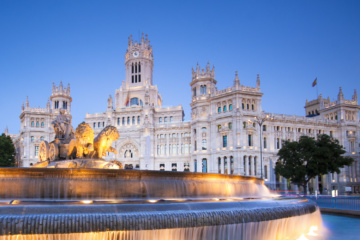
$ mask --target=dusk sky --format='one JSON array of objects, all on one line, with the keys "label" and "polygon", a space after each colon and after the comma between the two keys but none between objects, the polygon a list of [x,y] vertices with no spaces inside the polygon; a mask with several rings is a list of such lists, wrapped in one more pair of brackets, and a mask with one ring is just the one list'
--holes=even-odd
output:
[{"label": "dusk sky", "polygon": [[346,99],[351,99],[355,88],[360,95],[360,1],[288,1],[112,1],[73,1],[36,1],[0,0],[0,74],[1,88],[0,103],[1,108],[0,129],[1,133],[8,126],[10,133],[17,134],[20,129],[21,106],[28,95],[31,107],[46,107],[46,103],[51,94],[53,81],[57,86],[61,80],[65,86],[71,84],[73,128],[85,119],[85,113],[97,113],[106,111],[108,94],[113,95],[125,78],[124,55],[126,51],[128,38],[132,33],[134,40],[140,40],[141,32],[146,33],[153,47],[154,61],[154,82],[162,96],[164,106],[183,106],[186,120],[190,120],[190,92],[191,70],[198,62],[203,69],[207,62],[214,66],[218,90],[232,86],[236,70],[242,85],[256,87],[256,75],[260,73],[263,111],[275,113],[304,116],[304,101],[316,98],[316,87],[312,88],[312,83],[317,76],[319,93],[335,101],[341,85]]}]

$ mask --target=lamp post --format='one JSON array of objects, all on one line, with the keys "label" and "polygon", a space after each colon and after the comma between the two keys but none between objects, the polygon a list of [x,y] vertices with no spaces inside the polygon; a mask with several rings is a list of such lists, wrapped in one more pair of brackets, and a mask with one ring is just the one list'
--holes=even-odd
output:
[{"label": "lamp post", "polygon": [[254,122],[255,122],[259,125],[260,131],[260,155],[261,173],[261,179],[263,179],[263,166],[262,149],[262,127],[263,123],[269,120],[270,120],[274,119],[269,115],[268,114],[266,115],[262,115],[254,117]]}]

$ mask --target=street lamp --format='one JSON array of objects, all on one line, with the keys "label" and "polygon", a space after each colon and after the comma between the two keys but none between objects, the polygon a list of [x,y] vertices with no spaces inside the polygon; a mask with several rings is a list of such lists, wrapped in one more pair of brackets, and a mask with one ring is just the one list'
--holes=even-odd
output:
[{"label": "street lamp", "polygon": [[261,179],[263,179],[263,166],[262,149],[262,127],[263,123],[269,120],[271,120],[273,119],[270,115],[266,114],[262,114],[259,116],[254,117],[254,122],[255,122],[259,125],[260,129],[260,150],[261,172]]}]

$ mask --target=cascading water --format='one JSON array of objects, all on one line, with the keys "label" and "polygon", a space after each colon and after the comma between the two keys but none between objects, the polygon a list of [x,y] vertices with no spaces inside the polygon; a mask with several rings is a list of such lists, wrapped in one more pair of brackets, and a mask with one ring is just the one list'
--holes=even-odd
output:
[{"label": "cascading water", "polygon": [[25,239],[110,239],[180,239],[242,239],[246,240],[297,239],[308,232],[312,226],[321,226],[321,215],[315,203],[302,199],[274,199],[264,185],[261,179],[229,175],[123,170],[87,169],[10,169],[0,169],[0,197],[3,202],[0,206],[0,240]]}]

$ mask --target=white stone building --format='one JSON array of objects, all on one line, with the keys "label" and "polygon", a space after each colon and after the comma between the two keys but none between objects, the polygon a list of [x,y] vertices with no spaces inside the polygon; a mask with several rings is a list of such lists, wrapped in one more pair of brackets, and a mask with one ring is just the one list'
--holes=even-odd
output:
[{"label": "white stone building", "polygon": [[41,140],[51,141],[54,140],[55,133],[54,132],[51,123],[59,113],[59,109],[64,109],[67,116],[71,119],[71,104],[72,100],[70,92],[70,85],[63,87],[62,81],[57,88],[53,82],[52,93],[46,105],[46,108],[31,108],[27,96],[25,104],[22,105],[20,117],[21,127],[19,135],[12,135],[14,141],[17,153],[16,160],[16,165],[20,167],[28,167],[37,162],[38,162],[38,153]]},{"label": "white stone building", "polygon": [[[214,68],[210,69],[209,63],[203,70],[199,65],[192,71],[191,88],[192,99],[191,104],[191,122],[185,122],[182,105],[175,107],[162,107],[162,98],[153,82],[153,59],[152,46],[144,35],[139,43],[129,38],[128,46],[125,56],[126,79],[115,92],[114,99],[109,95],[106,111],[102,113],[86,114],[85,119],[93,128],[96,135],[107,125],[112,125],[118,128],[121,137],[112,145],[118,151],[117,155],[110,153],[105,159],[121,161],[125,168],[131,169],[200,172],[247,175],[259,177],[263,176],[267,185],[272,189],[287,190],[286,178],[276,177],[273,170],[277,159],[276,155],[281,146],[283,140],[298,140],[300,136],[305,135],[316,138],[318,134],[327,134],[337,138],[347,151],[346,155],[353,157],[355,161],[352,166],[343,168],[340,174],[329,174],[313,181],[309,189],[324,190],[338,189],[341,194],[345,191],[345,186],[351,187],[353,192],[360,192],[360,171],[359,167],[360,138],[359,105],[356,90],[351,100],[346,100],[340,88],[337,100],[333,102],[320,96],[312,101],[306,101],[305,107],[306,117],[264,113],[261,107],[262,93],[260,87],[260,76],[257,76],[256,87],[242,86],[236,72],[233,86],[221,90],[217,89]],[[20,166],[27,166],[35,161],[36,149],[42,137],[50,142],[54,136],[50,123],[57,114],[56,102],[61,105],[67,102],[67,114],[71,115],[70,108],[70,87],[63,89],[60,84],[59,88],[53,88],[53,93],[46,109],[34,109],[29,107],[28,100],[21,113],[21,131],[18,142],[22,145]],[[263,123],[260,140],[260,126],[254,121],[254,117],[259,117],[270,114],[273,118]]]}]

